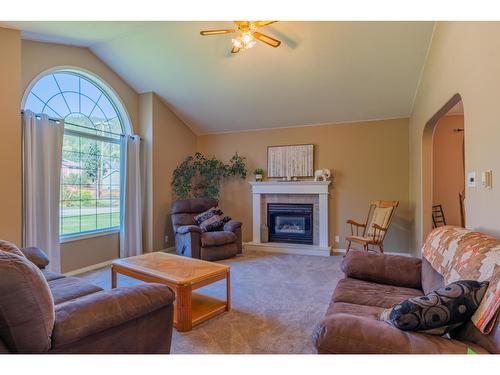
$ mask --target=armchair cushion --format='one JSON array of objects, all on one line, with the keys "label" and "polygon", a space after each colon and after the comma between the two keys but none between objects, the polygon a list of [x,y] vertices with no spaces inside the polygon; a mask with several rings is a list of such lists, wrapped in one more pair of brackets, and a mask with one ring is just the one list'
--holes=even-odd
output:
[{"label": "armchair cushion", "polygon": [[165,285],[150,283],[127,287],[123,287],[107,291],[103,291],[89,295],[58,305],[55,312],[55,323],[52,338],[53,349],[78,341],[90,335],[121,325],[129,321],[157,310],[172,303],[174,299],[174,293]]},{"label": "armchair cushion", "polygon": [[355,250],[351,250],[346,255],[342,264],[342,269],[347,277],[379,283],[411,288],[421,289],[421,259],[415,257],[411,257],[379,254]]},{"label": "armchair cushion", "polygon": [[227,231],[234,232],[236,229],[241,228],[242,224],[241,222],[234,220],[230,220],[224,224],[224,231]]},{"label": "armchair cushion", "polygon": [[185,234],[194,232],[195,233],[201,233],[202,231],[200,227],[196,225],[182,225],[184,226],[179,226],[176,231],[179,234]]},{"label": "armchair cushion", "polygon": [[28,247],[24,248],[21,248],[20,251],[32,262],[39,268],[42,269],[46,267],[49,263],[49,259],[47,255],[40,248],[36,247]]},{"label": "armchair cushion", "polygon": [[202,247],[222,246],[223,245],[235,243],[237,239],[236,235],[232,232],[226,231],[219,231],[217,232],[210,232],[202,233],[201,238],[201,243]]}]

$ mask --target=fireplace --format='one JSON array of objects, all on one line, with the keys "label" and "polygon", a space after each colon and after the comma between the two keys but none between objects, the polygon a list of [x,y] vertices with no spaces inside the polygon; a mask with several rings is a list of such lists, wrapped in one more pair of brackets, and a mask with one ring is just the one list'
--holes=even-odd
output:
[{"label": "fireplace", "polygon": [[279,242],[305,244],[313,244],[313,230],[312,226],[313,220],[313,204],[271,203],[267,203],[267,223],[269,230],[269,242]]}]

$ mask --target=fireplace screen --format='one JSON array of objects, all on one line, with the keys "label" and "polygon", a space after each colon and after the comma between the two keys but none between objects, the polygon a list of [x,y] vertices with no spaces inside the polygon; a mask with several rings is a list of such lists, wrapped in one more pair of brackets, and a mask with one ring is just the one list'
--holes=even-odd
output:
[{"label": "fireplace screen", "polygon": [[277,216],[275,220],[275,233],[284,233],[305,234],[305,218],[302,216]]},{"label": "fireplace screen", "polygon": [[269,230],[269,242],[279,242],[305,244],[313,244],[312,222],[313,208],[313,204],[292,204],[270,203],[267,206],[267,222]]}]

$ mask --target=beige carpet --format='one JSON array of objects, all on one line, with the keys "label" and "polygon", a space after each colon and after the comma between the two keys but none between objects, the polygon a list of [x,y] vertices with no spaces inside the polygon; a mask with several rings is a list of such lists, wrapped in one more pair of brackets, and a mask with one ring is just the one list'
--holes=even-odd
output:
[{"label": "beige carpet", "polygon": [[[232,310],[195,327],[191,332],[179,333],[174,330],[172,344],[172,353],[180,354],[189,353],[315,353],[311,335],[314,325],[323,317],[336,284],[344,276],[340,270],[341,256],[323,257],[265,253],[251,253],[221,262],[231,267]],[[106,289],[110,289],[110,271],[108,267],[103,269],[86,273],[79,276]],[[223,281],[198,290],[204,293],[221,298],[225,298],[225,282]],[[119,275],[118,286],[131,285],[141,282]]]}]

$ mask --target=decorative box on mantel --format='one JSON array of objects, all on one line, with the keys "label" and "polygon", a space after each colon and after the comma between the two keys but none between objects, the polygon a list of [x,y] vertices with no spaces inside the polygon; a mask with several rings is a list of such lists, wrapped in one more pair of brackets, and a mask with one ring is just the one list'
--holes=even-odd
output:
[{"label": "decorative box on mantel", "polygon": [[[330,181],[314,181],[297,181],[283,182],[279,181],[251,182],[253,201],[253,241],[245,244],[246,249],[309,255],[318,255],[329,256],[331,251],[328,235],[328,198]],[[262,224],[270,225],[269,221],[273,221],[268,229],[271,237],[278,240],[267,242],[268,238],[261,238],[261,228]],[[283,216],[268,213],[268,206],[275,210],[281,206],[283,207]],[[308,216],[301,216],[301,212],[308,212]]]}]

